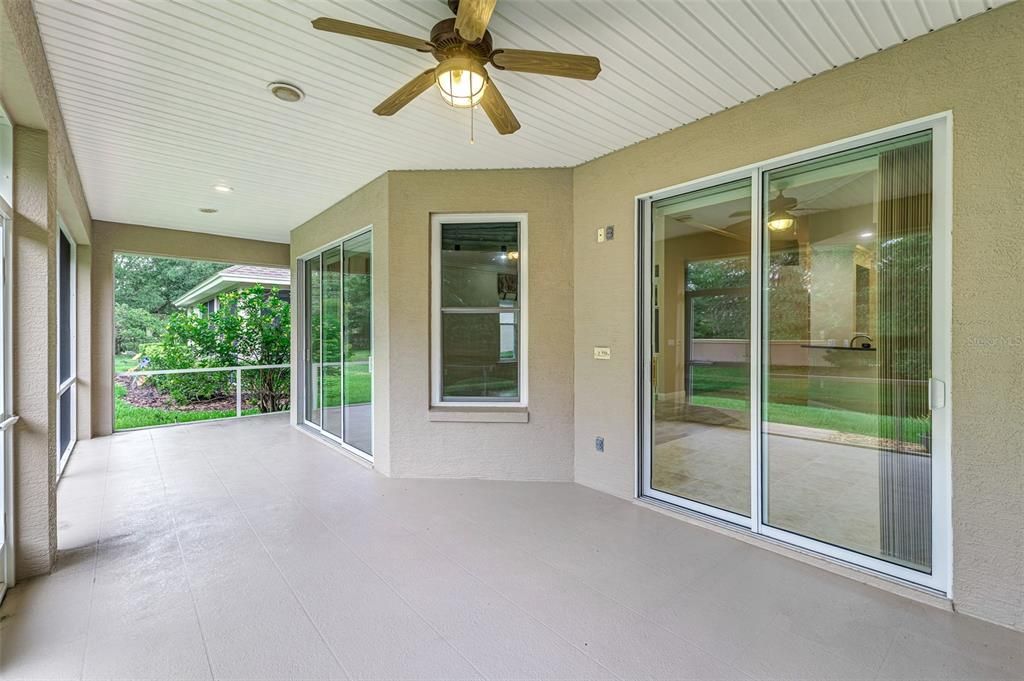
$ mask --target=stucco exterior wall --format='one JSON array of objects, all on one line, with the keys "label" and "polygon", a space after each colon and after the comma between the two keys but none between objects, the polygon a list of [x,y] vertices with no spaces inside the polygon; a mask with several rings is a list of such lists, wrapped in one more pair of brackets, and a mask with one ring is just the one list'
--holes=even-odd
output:
[{"label": "stucco exterior wall", "polygon": [[49,149],[46,131],[14,126],[14,140],[12,274],[12,321],[11,337],[13,356],[13,412],[21,417],[13,432],[14,471],[13,490],[14,497],[16,578],[23,579],[48,572],[52,566],[56,550],[56,464],[55,460],[56,442],[55,416],[56,364],[56,162]]},{"label": "stucco exterior wall", "polygon": [[[94,221],[91,248],[91,327],[90,331],[91,359],[91,423],[93,436],[111,434],[113,425],[113,348],[114,332],[113,309],[113,256],[115,252],[177,258],[195,258],[239,264],[288,266],[288,245],[284,244],[127,224]],[[79,344],[86,342],[79,336]]]},{"label": "stucco exterior wall", "polygon": [[[299,306],[305,295],[298,277],[297,260],[311,252],[372,225],[372,295],[374,368],[372,382],[373,451],[375,468],[385,474],[391,473],[390,443],[389,382],[390,370],[389,264],[388,177],[386,173],[291,231],[292,297],[292,366],[299,369],[303,350],[300,331],[302,320]],[[292,371],[292,423],[301,422],[298,374]]]},{"label": "stucco exterior wall", "polygon": [[[1024,279],[1020,274],[1024,253],[1024,41],[1024,3],[1015,3],[810,79],[581,166],[574,173],[575,474],[577,482],[624,497],[634,495],[636,457],[634,240],[636,195],[947,110],[953,111],[953,314],[951,407],[953,411],[952,475],[953,593],[958,610],[1024,630],[1024,432],[1024,408],[1018,398],[1024,379]],[[614,223],[619,229],[616,241],[598,245],[594,237],[596,227]],[[611,345],[611,361],[592,360],[593,345]],[[605,435],[605,453],[594,452],[593,436]]]},{"label": "stucco exterior wall", "polygon": [[[571,251],[571,169],[497,171],[395,171],[387,173],[292,231],[292,260],[372,224],[374,256],[374,468],[387,475],[417,477],[465,477],[567,481],[572,479],[571,273],[568,256]],[[432,422],[430,404],[430,225],[432,213],[475,213],[528,213],[529,311],[529,422]],[[298,365],[301,349],[298,332],[301,319],[296,307],[293,322],[293,361]],[[298,422],[298,401],[294,402],[293,421]]]},{"label": "stucco exterior wall", "polygon": [[[526,480],[572,480],[572,274],[571,269],[572,171],[567,169],[448,171],[402,171],[389,173],[390,216],[391,420],[392,475],[421,477],[473,477]],[[529,423],[434,422],[430,418],[430,226],[432,213],[476,213],[528,213],[528,321]]]}]

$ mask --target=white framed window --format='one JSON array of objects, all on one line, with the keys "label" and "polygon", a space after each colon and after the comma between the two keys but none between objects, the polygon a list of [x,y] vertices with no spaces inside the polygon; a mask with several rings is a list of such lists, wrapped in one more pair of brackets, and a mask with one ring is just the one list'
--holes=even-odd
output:
[{"label": "white framed window", "polygon": [[57,388],[56,398],[57,416],[57,468],[59,477],[76,442],[77,421],[76,358],[77,347],[76,319],[76,280],[77,276],[76,245],[68,234],[63,222],[58,217],[57,270]]},{"label": "white framed window", "polygon": [[497,406],[522,407],[527,406],[528,384],[527,214],[437,214],[432,216],[431,231],[431,405],[466,407]]}]

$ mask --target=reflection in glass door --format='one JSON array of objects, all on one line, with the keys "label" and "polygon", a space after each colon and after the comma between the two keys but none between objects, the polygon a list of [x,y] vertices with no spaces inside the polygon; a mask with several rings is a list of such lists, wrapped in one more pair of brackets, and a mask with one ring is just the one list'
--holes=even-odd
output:
[{"label": "reflection in glass door", "polygon": [[367,454],[372,455],[372,276],[371,268],[372,256],[372,236],[369,231],[343,242],[343,322],[342,326],[344,358],[344,439],[347,444]]},{"label": "reflection in glass door", "polygon": [[321,425],[321,303],[321,260],[318,255],[306,260],[303,265],[304,277],[305,360],[304,365],[304,416],[306,421],[318,427]]},{"label": "reflection in glass door", "polygon": [[945,118],[937,118],[840,144],[830,150],[803,153],[672,190],[641,201],[642,304],[642,495],[745,526],[751,531],[941,591],[948,589],[948,488],[949,418],[945,403],[949,335],[947,254],[948,205],[936,197],[936,187],[947,187]]},{"label": "reflection in glass door", "polygon": [[651,490],[709,507],[700,509],[721,516],[750,516],[750,236],[752,189],[749,177],[663,199],[653,204],[653,272],[650,295],[653,307],[652,356],[652,419]]},{"label": "reflection in glass door", "polygon": [[341,297],[342,293],[341,256],[340,245],[326,250],[321,257],[322,266],[321,283],[321,355],[322,359],[321,382],[322,429],[340,439],[343,435],[342,410],[342,371],[341,358],[342,334]]},{"label": "reflection in glass door", "polygon": [[772,170],[765,175],[764,283],[763,520],[766,525],[926,573],[931,571],[932,422],[928,394],[931,371],[932,212],[931,135],[929,131]]},{"label": "reflection in glass door", "polygon": [[345,444],[367,458],[372,457],[372,233],[367,229],[303,260],[303,311],[302,328],[305,346],[303,377],[304,421],[325,436]]}]

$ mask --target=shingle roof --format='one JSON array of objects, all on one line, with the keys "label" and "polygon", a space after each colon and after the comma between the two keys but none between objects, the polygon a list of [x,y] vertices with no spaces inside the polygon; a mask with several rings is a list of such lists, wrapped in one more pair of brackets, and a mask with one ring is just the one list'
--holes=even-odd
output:
[{"label": "shingle roof", "polygon": [[289,268],[245,265],[236,265],[225,268],[205,280],[175,300],[173,304],[177,307],[187,307],[209,299],[223,291],[237,286],[239,282],[244,283],[249,282],[262,284],[274,287],[288,288],[290,284],[290,272]]},{"label": "shingle roof", "polygon": [[271,283],[277,282],[286,283],[290,283],[290,272],[288,268],[245,265],[236,265],[221,270],[218,274],[225,278],[243,277],[246,278],[258,279],[262,282]]}]

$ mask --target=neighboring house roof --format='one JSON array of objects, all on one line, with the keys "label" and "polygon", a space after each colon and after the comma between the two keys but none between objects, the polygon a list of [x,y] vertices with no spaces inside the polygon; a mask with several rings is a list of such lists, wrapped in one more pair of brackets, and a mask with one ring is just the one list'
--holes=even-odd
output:
[{"label": "neighboring house roof", "polygon": [[225,291],[238,288],[240,284],[261,284],[265,286],[286,289],[290,288],[290,272],[288,268],[268,267],[244,265],[236,265],[224,269],[210,277],[181,296],[173,303],[176,307],[183,308],[190,307],[206,301]]}]

